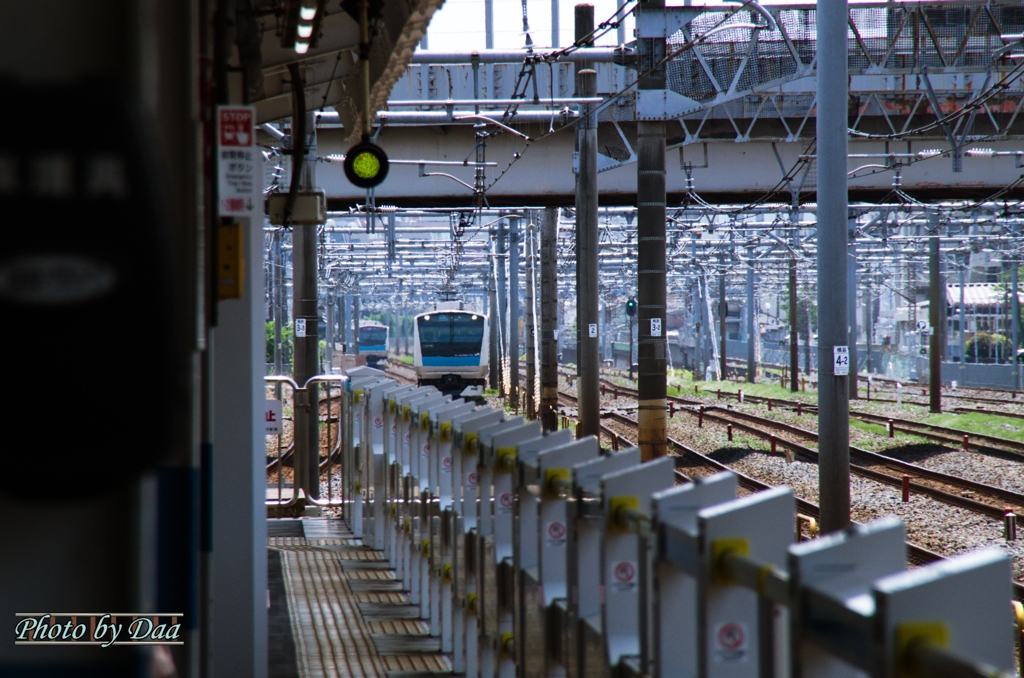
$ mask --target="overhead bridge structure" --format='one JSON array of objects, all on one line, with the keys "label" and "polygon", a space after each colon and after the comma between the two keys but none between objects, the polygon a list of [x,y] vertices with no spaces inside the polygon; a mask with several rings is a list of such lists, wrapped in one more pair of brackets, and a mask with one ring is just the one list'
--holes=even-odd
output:
[{"label": "overhead bridge structure", "polygon": [[[378,140],[394,160],[419,161],[395,166],[388,181],[376,190],[376,202],[409,206],[471,205],[480,193],[488,205],[571,204],[574,190],[574,128],[582,113],[598,110],[599,187],[602,205],[635,203],[638,111],[657,105],[668,121],[668,204],[681,204],[689,191],[711,202],[742,202],[769,194],[786,203],[793,194],[815,192],[816,10],[813,4],[768,6],[764,12],[715,6],[666,8],[666,88],[655,103],[636,92],[638,65],[634,42],[617,48],[581,48],[548,52],[482,51],[478,53],[417,52],[377,114]],[[850,194],[853,199],[877,199],[896,187],[914,191],[919,198],[985,197],[1020,175],[1024,148],[1024,63],[1019,35],[1024,32],[1024,6],[1005,2],[856,3],[850,7],[847,36],[849,47]],[[351,116],[321,115],[318,148],[323,156],[344,153],[350,140]],[[366,193],[348,184],[339,168],[319,173],[333,209],[367,201]],[[582,66],[596,69],[599,102],[574,96],[574,72]],[[466,163],[444,168],[445,177],[431,172],[430,161]],[[487,166],[476,176],[477,146],[482,144]]]}]

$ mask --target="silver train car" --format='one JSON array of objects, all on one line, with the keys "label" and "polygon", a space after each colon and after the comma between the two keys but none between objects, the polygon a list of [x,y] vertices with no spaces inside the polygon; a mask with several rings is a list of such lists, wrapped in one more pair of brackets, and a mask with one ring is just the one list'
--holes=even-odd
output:
[{"label": "silver train car", "polygon": [[419,386],[431,385],[446,393],[460,392],[468,386],[484,386],[489,367],[488,318],[482,313],[454,308],[444,308],[449,304],[439,304],[437,309],[415,316],[414,328],[414,367]]},{"label": "silver train car", "polygon": [[375,368],[385,363],[387,358],[389,337],[389,327],[377,321],[367,320],[360,322],[359,327],[358,354],[366,357],[366,365]]}]

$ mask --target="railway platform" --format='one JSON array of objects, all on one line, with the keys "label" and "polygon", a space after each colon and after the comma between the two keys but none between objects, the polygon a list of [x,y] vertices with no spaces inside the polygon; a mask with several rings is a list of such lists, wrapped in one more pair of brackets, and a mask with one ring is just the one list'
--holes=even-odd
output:
[{"label": "railway platform", "polygon": [[430,636],[427,624],[419,618],[419,606],[409,605],[409,597],[389,565],[381,560],[381,552],[365,547],[340,518],[269,519],[268,523],[269,603],[270,629],[270,678],[412,678],[451,673],[451,659],[439,652],[439,639]]}]

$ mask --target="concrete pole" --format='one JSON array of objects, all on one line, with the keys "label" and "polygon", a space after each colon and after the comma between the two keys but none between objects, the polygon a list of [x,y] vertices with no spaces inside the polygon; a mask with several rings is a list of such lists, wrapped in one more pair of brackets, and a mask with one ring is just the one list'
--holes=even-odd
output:
[{"label": "concrete pole", "polygon": [[823,534],[846,529],[850,522],[849,444],[849,419],[848,376],[834,376],[833,347],[848,346],[849,332],[844,311],[847,307],[847,232],[849,219],[847,184],[848,95],[847,58],[848,0],[820,0],[817,6],[818,63],[817,82],[817,213],[818,371],[819,492],[821,527]]},{"label": "concrete pole", "polygon": [[1017,360],[1017,352],[1020,346],[1020,315],[1018,273],[1019,263],[1015,258],[1011,263],[1011,284],[1012,342],[1010,354],[1010,358],[1013,362],[1014,370],[1014,390],[1020,389],[1020,365]]},{"label": "concrete pole", "polygon": [[536,259],[535,244],[536,228],[532,221],[527,225],[526,247],[527,267],[525,307],[526,373],[526,413],[528,418],[537,419],[537,404],[535,399],[536,369],[536,329],[535,325],[536,311]]},{"label": "concrete pole", "polygon": [[797,281],[797,264],[795,256],[791,256],[789,263],[789,314],[790,336],[789,346],[790,352],[790,392],[797,392],[799,388],[798,378],[799,370],[798,318]]},{"label": "concrete pole", "polygon": [[[293,304],[295,320],[305,320],[305,337],[293,337],[294,345],[293,379],[301,386],[318,372],[318,287],[317,227],[313,225],[296,225],[293,229]],[[318,388],[312,387],[297,399],[294,407],[295,483],[296,492],[301,487],[310,497],[319,498],[319,437]],[[316,153],[315,121],[312,113],[306,113],[304,125],[308,144],[307,154],[303,161],[302,189],[309,190],[316,186],[315,163],[309,161]],[[298,160],[299,155],[293,155],[293,162]]]},{"label": "concrete pole", "polygon": [[930,412],[935,413],[941,412],[941,357],[943,312],[945,307],[941,288],[939,236],[937,230],[929,239],[929,323],[931,327],[929,354],[929,404]]},{"label": "concrete pole", "polygon": [[866,281],[864,287],[864,295],[863,318],[866,339],[865,340],[867,352],[866,355],[866,370],[869,374],[873,371],[873,367],[871,353],[871,347],[874,337],[872,311],[872,294],[870,281]]},{"label": "concrete pole", "polygon": [[[274,244],[274,267],[273,271],[275,319],[274,328],[274,375],[283,375],[283,340],[282,336],[283,326],[287,321],[284,299],[284,268],[282,252],[282,240],[285,233],[282,229],[275,233]],[[280,399],[280,392],[276,396]]]},{"label": "concrete pole", "polygon": [[360,310],[360,296],[358,294],[353,295],[352,318],[352,330],[354,351],[357,355],[360,354],[359,346],[360,336],[360,332],[359,328],[361,315]]},{"label": "concrete pole", "polygon": [[[597,165],[597,126],[593,116],[587,114],[577,127],[577,145],[579,164],[576,180],[576,219],[577,363],[579,378],[577,390],[579,421],[577,433],[580,438],[589,435],[599,436],[600,431],[599,411],[600,403],[599,380],[600,357],[599,348],[599,299],[598,276],[599,267]],[[596,71],[584,69],[576,74],[576,96],[587,97],[596,96]],[[581,14],[577,10],[577,21]],[[581,30],[577,23],[577,34]]]},{"label": "concrete pole", "polygon": [[560,46],[560,28],[559,5],[559,0],[551,0],[551,45],[554,49]]},{"label": "concrete pole", "polygon": [[351,319],[352,296],[349,294],[344,294],[341,308],[341,319],[340,319],[343,336],[343,340],[348,354],[355,354],[355,349],[352,339],[351,324]]},{"label": "concrete pole", "polygon": [[327,296],[326,315],[326,327],[325,366],[324,373],[330,373],[332,368],[334,339],[335,331],[335,312],[334,293],[332,292]]},{"label": "concrete pole", "polygon": [[519,358],[519,239],[519,218],[510,218],[509,223],[509,304],[510,311],[508,324],[510,379],[509,390],[509,400],[515,412],[520,410]]},{"label": "concrete pole", "polygon": [[488,295],[487,312],[489,316],[489,355],[490,359],[489,372],[489,384],[491,389],[500,390],[500,375],[499,332],[498,326],[499,320],[497,297],[497,268],[501,263],[498,257],[498,241],[495,231],[491,233],[491,263],[488,270]]},{"label": "concrete pole", "polygon": [[758,339],[757,326],[757,311],[754,292],[755,274],[752,262],[748,262],[746,274],[747,320],[747,383],[754,383],[756,366],[755,361],[755,343]]},{"label": "concrete pole", "polygon": [[626,34],[625,17],[625,13],[623,10],[626,4],[625,0],[619,0],[617,4],[618,10],[617,18],[620,22],[616,29],[617,35],[617,45],[625,45],[627,40]]},{"label": "concrete pole", "polygon": [[486,49],[494,49],[494,0],[484,0],[485,14],[485,45]]},{"label": "concrete pole", "polygon": [[964,256],[965,261],[958,267],[959,283],[960,288],[959,293],[959,327],[960,361],[960,380],[961,384],[965,384],[966,364],[965,309],[965,286],[966,264],[969,260],[969,256]]},{"label": "concrete pole", "polygon": [[[638,226],[637,236],[638,324],[638,439],[642,461],[665,456],[667,447],[666,420],[667,399],[665,323],[666,317],[666,169],[665,165],[666,127],[664,121],[642,121],[638,122],[637,204]],[[639,81],[638,88],[644,90],[664,90],[666,86],[664,65],[658,66],[665,54],[665,38],[639,38],[640,72],[649,74]],[[650,0],[639,7],[637,11],[659,15],[664,11],[664,0]]]},{"label": "concrete pole", "polygon": [[540,419],[545,431],[554,431],[558,428],[556,411],[558,403],[557,390],[558,345],[557,338],[558,316],[557,291],[557,237],[559,208],[547,206],[544,210],[541,226],[540,259],[541,274],[540,281],[540,308],[541,370],[540,378],[541,386]]},{"label": "concrete pole", "polygon": [[[499,363],[498,376],[499,390],[503,397],[508,393],[509,386],[506,382],[507,377],[503,361],[512,359],[508,352],[509,346],[509,324],[507,274],[506,270],[508,250],[507,242],[508,234],[505,220],[498,221],[497,252],[497,276],[496,285],[497,303],[496,310],[499,321],[498,332]],[[499,354],[503,348],[504,355]]]},{"label": "concrete pole", "polygon": [[857,269],[856,246],[853,242],[852,232],[855,225],[855,220],[851,219],[849,223],[848,236],[850,240],[847,259],[847,305],[849,346],[850,374],[848,382],[848,396],[850,400],[858,400],[858,373],[859,375],[857,348],[858,331],[857,316]]},{"label": "concrete pole", "polygon": [[719,341],[720,345],[719,366],[719,371],[720,379],[725,380],[727,372],[727,312],[726,289],[726,276],[724,272],[719,279],[719,307],[718,311],[719,319]]}]

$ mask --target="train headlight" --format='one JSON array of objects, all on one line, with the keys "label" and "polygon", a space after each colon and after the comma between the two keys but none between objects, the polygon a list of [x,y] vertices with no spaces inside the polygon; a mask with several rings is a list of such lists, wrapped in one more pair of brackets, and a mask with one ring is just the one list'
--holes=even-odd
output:
[{"label": "train headlight", "polygon": [[424,321],[430,321],[430,316],[428,315],[424,317]]},{"label": "train headlight", "polygon": [[476,315],[472,315],[471,318],[471,320],[475,321],[477,320],[477,316]]}]

